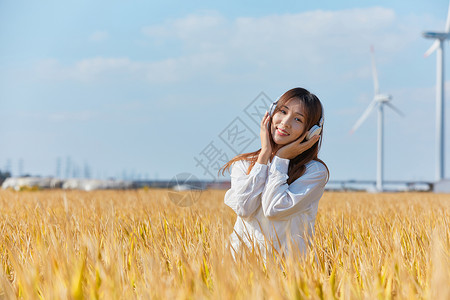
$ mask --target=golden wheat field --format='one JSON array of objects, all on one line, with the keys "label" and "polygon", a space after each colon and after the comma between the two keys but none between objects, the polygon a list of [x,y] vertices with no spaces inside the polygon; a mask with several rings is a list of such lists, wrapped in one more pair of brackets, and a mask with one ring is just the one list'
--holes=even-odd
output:
[{"label": "golden wheat field", "polygon": [[306,255],[286,258],[271,257],[265,263],[256,252],[245,252],[234,261],[226,246],[227,238],[232,231],[236,216],[223,202],[224,191],[202,191],[199,200],[189,207],[176,206],[169,198],[167,190],[151,190],[131,191],[101,191],[91,192],[69,191],[0,191],[0,299],[7,299],[221,299],[372,299],[376,298],[387,299],[450,299],[450,230],[449,221],[450,195],[423,193],[371,194],[363,193],[338,193],[326,192],[321,200],[313,239]]}]

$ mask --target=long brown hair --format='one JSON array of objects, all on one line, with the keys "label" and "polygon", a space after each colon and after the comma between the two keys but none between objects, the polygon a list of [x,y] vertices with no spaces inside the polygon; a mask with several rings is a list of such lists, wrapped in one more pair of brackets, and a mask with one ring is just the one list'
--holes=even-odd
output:
[{"label": "long brown hair", "polygon": [[[284,93],[279,99],[272,116],[280,110],[280,108],[293,98],[300,100],[304,106],[306,115],[305,122],[305,131],[301,134],[303,134],[313,126],[318,125],[323,114],[323,109],[320,101],[316,96],[305,89],[301,88],[294,88]],[[323,126],[319,141],[316,143],[309,149],[289,161],[288,178],[287,183],[290,184],[304,174],[306,170],[305,164],[313,160],[315,160],[323,164],[326,168],[329,176],[329,170],[325,163],[317,157],[321,146],[323,135]],[[261,149],[253,152],[241,154],[236,156],[224,165],[219,171],[222,170],[222,176],[226,170],[229,170],[233,163],[240,160],[245,160],[250,162],[247,172],[248,175],[256,162]],[[276,150],[276,145],[273,139],[271,132],[269,131],[270,136],[271,148]],[[269,122],[269,128],[271,128],[272,122],[272,117]],[[272,157],[276,154],[272,153]]]}]

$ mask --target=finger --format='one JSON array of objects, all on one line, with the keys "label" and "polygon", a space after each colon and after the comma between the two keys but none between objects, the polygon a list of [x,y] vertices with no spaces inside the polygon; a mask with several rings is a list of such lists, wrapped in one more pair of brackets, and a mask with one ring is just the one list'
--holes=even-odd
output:
[{"label": "finger", "polygon": [[265,120],[264,125],[268,125],[269,121],[270,121],[271,117],[272,116],[268,115],[268,112]]},{"label": "finger", "polygon": [[317,143],[320,138],[320,136],[318,135],[313,136],[311,139],[310,139],[304,143],[305,145],[308,149],[312,147],[315,143]]},{"label": "finger", "polygon": [[270,115],[267,114],[269,113],[267,113],[262,121],[261,125],[261,129],[266,130],[266,132],[269,128],[268,127],[270,126],[268,126],[270,119]]},{"label": "finger", "polygon": [[263,117],[261,121],[261,126],[263,126],[265,122],[266,118],[267,120],[268,115],[269,115],[267,111],[266,112]]},{"label": "finger", "polygon": [[304,134],[299,137],[296,141],[298,141],[302,142],[306,139],[305,138],[309,133],[309,131],[306,131]]},{"label": "finger", "polygon": [[298,146],[297,147],[304,149],[309,149],[311,147],[318,141],[319,137],[320,136],[314,136],[308,140],[305,139],[303,140],[299,143],[294,143]]}]

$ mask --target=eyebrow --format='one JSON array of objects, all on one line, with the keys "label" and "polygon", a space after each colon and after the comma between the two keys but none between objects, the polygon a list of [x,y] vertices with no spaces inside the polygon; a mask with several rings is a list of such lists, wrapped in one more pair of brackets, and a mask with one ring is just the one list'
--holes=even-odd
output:
[{"label": "eyebrow", "polygon": [[[294,112],[297,114],[303,117],[304,119],[304,115],[298,112]],[[285,105],[281,106],[285,108],[287,108],[289,111],[289,109],[290,108]]]}]

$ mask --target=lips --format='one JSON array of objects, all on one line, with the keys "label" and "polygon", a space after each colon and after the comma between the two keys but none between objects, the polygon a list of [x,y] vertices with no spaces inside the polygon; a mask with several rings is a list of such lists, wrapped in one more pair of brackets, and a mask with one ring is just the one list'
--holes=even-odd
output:
[{"label": "lips", "polygon": [[290,134],[284,130],[280,128],[277,128],[277,133],[282,136],[287,136]]}]

